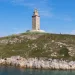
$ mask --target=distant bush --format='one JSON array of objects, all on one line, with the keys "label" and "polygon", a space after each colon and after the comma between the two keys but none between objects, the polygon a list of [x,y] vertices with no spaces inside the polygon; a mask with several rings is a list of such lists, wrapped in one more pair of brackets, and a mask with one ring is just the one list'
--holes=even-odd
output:
[{"label": "distant bush", "polygon": [[30,30],[25,31],[28,32],[30,32]]},{"label": "distant bush", "polygon": [[64,46],[59,50],[59,54],[64,56],[65,57],[69,57],[70,56],[68,52],[70,51],[67,49],[68,48]]}]

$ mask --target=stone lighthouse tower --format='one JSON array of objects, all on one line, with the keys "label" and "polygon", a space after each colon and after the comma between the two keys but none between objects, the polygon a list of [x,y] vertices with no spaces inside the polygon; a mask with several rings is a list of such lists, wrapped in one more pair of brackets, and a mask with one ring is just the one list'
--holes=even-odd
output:
[{"label": "stone lighthouse tower", "polygon": [[27,30],[27,32],[46,32],[44,30],[40,30],[40,17],[37,9],[35,9],[33,13],[32,20],[32,30]]},{"label": "stone lighthouse tower", "polygon": [[35,30],[37,31],[40,30],[40,17],[37,9],[35,9],[33,13],[32,20],[32,30],[36,31]]}]

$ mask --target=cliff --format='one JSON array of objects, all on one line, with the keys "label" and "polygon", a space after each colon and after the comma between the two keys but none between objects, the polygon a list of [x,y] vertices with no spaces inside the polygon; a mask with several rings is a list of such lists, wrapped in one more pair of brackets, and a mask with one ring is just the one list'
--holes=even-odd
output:
[{"label": "cliff", "polygon": [[39,57],[37,58],[43,57],[55,59],[64,59],[75,60],[75,35],[62,34],[58,34],[42,33],[22,33],[20,34],[14,35],[3,37],[0,38],[0,58],[5,58],[13,56],[18,56],[18,55],[26,58],[30,58],[33,57],[31,58]]}]

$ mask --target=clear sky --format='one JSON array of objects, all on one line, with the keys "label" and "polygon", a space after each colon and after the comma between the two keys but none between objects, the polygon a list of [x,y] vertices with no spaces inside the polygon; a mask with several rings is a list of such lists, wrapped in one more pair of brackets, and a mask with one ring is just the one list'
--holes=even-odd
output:
[{"label": "clear sky", "polygon": [[31,30],[32,28],[32,15],[35,8],[37,8],[39,12],[41,19],[41,29],[42,29],[48,32],[52,33],[56,33],[75,34],[75,0],[0,0],[0,36],[5,36],[7,35],[20,33],[25,32],[27,30]]}]

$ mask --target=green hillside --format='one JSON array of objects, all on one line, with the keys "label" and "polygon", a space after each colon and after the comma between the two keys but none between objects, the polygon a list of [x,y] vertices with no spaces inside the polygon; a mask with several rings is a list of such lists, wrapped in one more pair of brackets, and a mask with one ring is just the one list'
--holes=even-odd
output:
[{"label": "green hillside", "polygon": [[13,35],[9,36],[0,38],[0,56],[1,58],[5,58],[7,57],[19,55],[23,57],[39,57],[37,58],[42,57],[52,58],[63,59],[68,59],[73,60],[71,59],[75,60],[75,35],[70,35],[64,34],[66,35],[62,34],[57,34],[41,33],[21,33],[23,34]]}]

